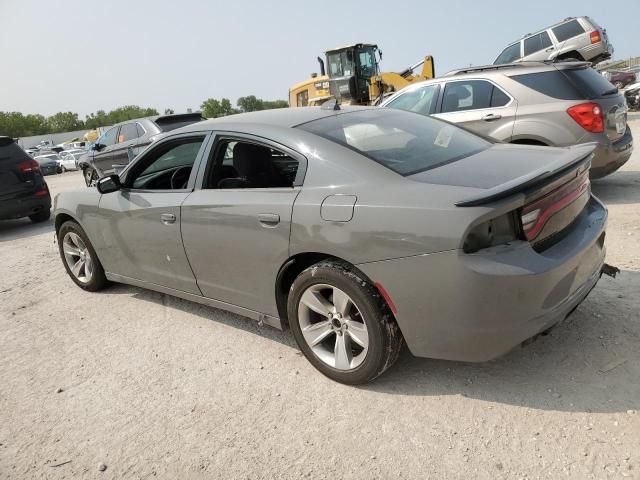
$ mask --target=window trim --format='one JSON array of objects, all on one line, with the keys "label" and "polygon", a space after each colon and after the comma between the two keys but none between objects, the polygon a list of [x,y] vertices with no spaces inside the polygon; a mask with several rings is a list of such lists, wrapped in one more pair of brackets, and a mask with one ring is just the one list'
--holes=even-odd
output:
[{"label": "window trim", "polygon": [[[501,86],[489,79],[484,78],[468,77],[470,78],[450,80],[443,82],[444,86],[440,89],[440,93],[437,104],[437,111],[435,114],[443,115],[461,113],[473,112],[508,108],[512,106],[512,103],[516,102],[515,98]],[[505,105],[497,107],[490,107],[483,108],[445,112],[442,111],[442,105],[444,97],[444,92],[447,84],[452,83],[456,83],[473,81],[475,80],[484,81],[492,84],[496,88],[500,90],[511,99]]]},{"label": "window trim", "polygon": [[[305,156],[289,147],[271,139],[257,135],[233,131],[221,130],[211,131],[211,138],[208,150],[202,159],[200,168],[195,181],[195,190],[241,191],[263,191],[287,189],[295,189],[303,186],[307,168],[308,161]],[[298,161],[298,167],[292,187],[247,188],[235,189],[227,189],[205,188],[205,181],[208,177],[214,164],[218,148],[220,143],[228,140],[235,140],[275,149],[283,152]]]},{"label": "window trim", "polygon": [[[170,136],[159,141],[128,165],[120,174],[123,187],[121,191],[140,193],[181,193],[190,192],[194,190],[201,163],[209,146],[211,134],[211,131],[196,131]],[[131,173],[139,163],[144,161],[149,155],[153,155],[158,149],[162,148],[168,143],[177,143],[184,139],[190,138],[202,138],[202,143],[194,161],[191,173],[185,189],[139,189],[126,186],[129,181],[129,177]]]}]

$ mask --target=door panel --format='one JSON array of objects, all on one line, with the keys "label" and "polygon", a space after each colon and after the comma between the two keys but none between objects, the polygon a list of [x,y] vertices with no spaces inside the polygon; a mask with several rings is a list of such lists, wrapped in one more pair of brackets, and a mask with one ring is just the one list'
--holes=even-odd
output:
[{"label": "door panel", "polygon": [[204,296],[278,317],[275,299],[275,283],[278,270],[288,257],[291,215],[294,201],[299,192],[298,188],[270,188],[266,189],[250,189],[226,190],[208,189],[195,191],[186,199],[181,208],[181,224],[184,247],[201,291]]},{"label": "door panel", "polygon": [[104,223],[102,228],[107,257],[114,259],[115,271],[110,272],[190,293],[201,294],[197,286],[182,245],[180,230],[180,205],[188,196],[190,192],[146,191],[122,190],[114,193],[102,195],[100,202],[100,214]]}]

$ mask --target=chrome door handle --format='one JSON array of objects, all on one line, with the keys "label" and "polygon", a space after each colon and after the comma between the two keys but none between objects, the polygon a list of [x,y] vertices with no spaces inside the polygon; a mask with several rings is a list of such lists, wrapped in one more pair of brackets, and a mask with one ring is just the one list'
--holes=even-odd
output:
[{"label": "chrome door handle", "polygon": [[161,214],[160,218],[162,223],[166,225],[173,224],[176,220],[176,216],[173,214],[167,213],[163,213],[165,214]]},{"label": "chrome door handle", "polygon": [[494,121],[500,119],[502,116],[498,114],[495,114],[491,113],[486,115],[480,118],[484,121]]},{"label": "chrome door handle", "polygon": [[258,219],[260,223],[264,226],[272,227],[276,225],[280,222],[280,217],[278,214],[266,213],[261,213],[263,214],[258,214]]}]

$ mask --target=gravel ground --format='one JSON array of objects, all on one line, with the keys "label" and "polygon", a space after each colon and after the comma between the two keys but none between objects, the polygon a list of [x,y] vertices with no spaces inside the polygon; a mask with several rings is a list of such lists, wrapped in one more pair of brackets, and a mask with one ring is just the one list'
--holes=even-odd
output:
[{"label": "gravel ground", "polygon": [[[116,286],[96,295],[82,291],[66,276],[53,241],[52,224],[33,225],[27,220],[0,223],[0,478],[357,478],[640,478],[640,152],[637,148],[633,158],[620,172],[593,184],[593,191],[609,205],[608,261],[623,271],[615,280],[605,277],[569,320],[548,335],[493,362],[472,364],[416,359],[405,350],[397,364],[373,384],[358,389],[333,383],[315,371],[299,353],[288,333],[281,333],[232,314],[129,286]],[[48,178],[53,193],[83,185],[80,173],[74,172]],[[636,138],[640,138],[640,120],[630,121]]]}]

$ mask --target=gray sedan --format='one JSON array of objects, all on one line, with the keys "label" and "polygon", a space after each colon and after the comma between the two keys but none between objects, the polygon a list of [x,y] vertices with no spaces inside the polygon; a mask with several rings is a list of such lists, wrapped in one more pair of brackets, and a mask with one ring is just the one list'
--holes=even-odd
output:
[{"label": "gray sedan", "polygon": [[393,365],[404,341],[415,356],[481,362],[500,355],[565,318],[595,286],[603,266],[606,208],[591,194],[588,173],[593,146],[558,148],[495,144],[441,120],[393,109],[335,109],[327,107],[256,112],[202,122],[174,131],[151,146],[120,173],[99,179],[97,187],[61,193],[55,199],[55,225],[62,262],[72,280],[84,290],[97,291],[112,281],[130,284],[235,312],[276,328],[289,327],[304,355],[323,375],[352,385],[370,381]]}]

